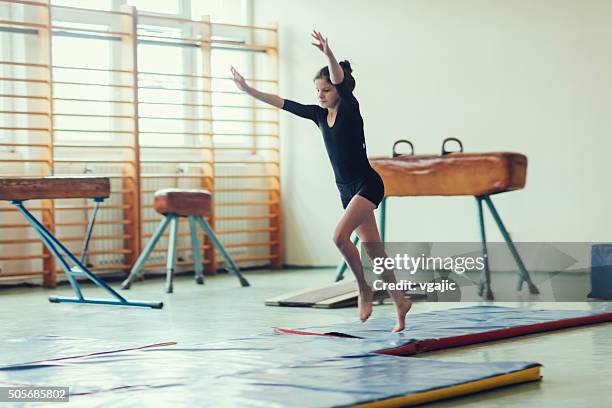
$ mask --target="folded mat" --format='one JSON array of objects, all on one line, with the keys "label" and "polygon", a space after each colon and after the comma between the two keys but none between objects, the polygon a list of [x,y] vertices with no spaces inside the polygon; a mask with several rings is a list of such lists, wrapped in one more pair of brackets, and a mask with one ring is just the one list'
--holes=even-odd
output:
[{"label": "folded mat", "polygon": [[612,321],[612,312],[604,311],[558,310],[533,310],[495,306],[475,306],[408,315],[406,321],[407,327],[402,333],[390,333],[391,329],[395,323],[392,318],[372,318],[364,324],[358,322],[305,328],[296,330],[276,328],[275,332],[286,334],[331,336],[369,340],[373,351],[384,354],[401,355],[413,355],[424,352],[477,343],[576,326]]},{"label": "folded mat", "polygon": [[[160,404],[207,406],[283,407],[293,403],[305,407],[319,407],[379,404],[375,406],[407,406],[539,379],[539,364],[532,362],[501,362],[471,363],[449,362],[361,353],[372,345],[366,340],[313,336],[297,337],[270,334],[186,347],[163,343],[157,346],[137,347],[115,343],[111,348],[100,342],[96,350],[91,339],[62,338],[50,335],[36,347],[37,362],[0,366],[0,386],[32,385],[70,386],[71,402],[78,402],[79,406],[126,406]],[[26,362],[34,358],[28,347],[29,341],[14,341],[11,352],[24,355]],[[67,356],[65,347],[70,342],[78,352],[73,357]],[[61,357],[54,353],[54,342],[60,352]],[[50,353],[45,359],[44,348]]]}]

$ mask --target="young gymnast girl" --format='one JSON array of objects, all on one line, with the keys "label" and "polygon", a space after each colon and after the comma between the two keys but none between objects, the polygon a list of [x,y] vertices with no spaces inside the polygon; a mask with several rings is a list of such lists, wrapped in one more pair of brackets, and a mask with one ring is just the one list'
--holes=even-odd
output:
[{"label": "young gymnast girl", "polygon": [[[327,65],[318,71],[314,79],[319,105],[305,105],[271,94],[261,92],[248,85],[242,75],[232,66],[231,71],[234,81],[238,88],[256,99],[304,118],[312,120],[320,129],[334,173],[342,204],[345,210],[334,232],[333,241],[351,269],[356,279],[359,292],[358,298],[360,319],[364,323],[372,313],[372,300],[373,292],[365,278],[358,250],[350,238],[353,231],[357,233],[369,257],[373,259],[377,257],[386,257],[375,219],[374,212],[384,197],[384,185],[382,179],[370,165],[367,157],[364,133],[364,125],[358,102],[353,94],[355,83],[350,63],[346,60],[338,63],[330,47],[327,39],[320,32],[312,31],[313,45],[321,51],[327,59]],[[397,322],[392,331],[399,332],[405,328],[405,317],[412,305],[401,290],[394,290],[389,293],[395,304]],[[389,268],[380,275],[385,282],[394,283],[396,279],[393,270]]]}]

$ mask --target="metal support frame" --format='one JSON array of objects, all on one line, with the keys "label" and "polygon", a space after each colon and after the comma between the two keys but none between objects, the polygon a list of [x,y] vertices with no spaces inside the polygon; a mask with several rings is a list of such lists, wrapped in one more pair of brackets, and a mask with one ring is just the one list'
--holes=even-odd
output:
[{"label": "metal support frame", "polygon": [[[77,297],[75,298],[51,296],[48,301],[55,303],[67,302],[70,303],[78,303],[125,306],[148,307],[158,309],[163,308],[163,302],[135,301],[131,301],[124,298],[98,277],[83,264],[89,244],[98,207],[103,200],[102,198],[95,199],[96,205],[89,222],[80,260],[73,254],[28,211],[23,204],[23,200],[15,200],[11,201],[30,224],[38,234],[45,245],[58,261],[65,273]],[[85,276],[97,285],[108,292],[114,299],[89,299],[84,296],[76,276]],[[71,267],[69,261],[75,265]]]},{"label": "metal support frame", "polygon": [[[163,234],[166,228],[170,225],[170,231],[166,267],[166,293],[173,293],[173,278],[176,259],[176,248],[178,232],[179,215],[171,213],[165,215],[159,224],[155,232],[152,236],[139,256],[128,277],[122,284],[122,289],[130,289],[132,283],[141,276],[142,270],[149,256]],[[238,266],[237,266],[221,243],[212,229],[202,216],[187,216],[189,223],[196,281],[199,284],[204,284],[204,278],[200,250],[199,240],[197,236],[196,225],[199,225],[212,242],[214,246],[221,254],[225,260],[228,271],[233,272],[238,278],[243,287],[250,286],[248,281],[243,277]]]},{"label": "metal support frame", "polygon": [[[527,283],[530,294],[540,294],[539,290],[531,280],[530,275],[524,264],[497,211],[489,195],[485,195],[476,198],[479,200],[484,200],[488,207],[515,261],[519,269],[518,274],[517,291],[523,290],[522,289],[524,281]],[[483,222],[481,229],[483,233],[483,243],[484,241],[484,224]],[[488,271],[488,261],[485,265]]]},{"label": "metal support frame", "polygon": [[[475,196],[481,237],[481,250],[484,260],[485,267],[481,274],[479,286],[479,295],[484,296],[488,300],[493,300],[494,296],[491,287],[490,269],[489,268],[487,244],[482,203],[483,200],[489,209],[516,263],[518,267],[518,276],[517,291],[521,290],[525,281],[531,294],[538,294],[539,290],[531,280],[529,273],[526,268],[495,207],[489,195],[482,196]],[[378,222],[381,239],[385,243],[386,205],[386,196],[382,201],[379,207],[379,218]],[[336,269],[336,282],[342,280],[347,267],[346,261],[342,260]],[[356,235],[353,239],[353,244],[357,244],[359,240]]]}]

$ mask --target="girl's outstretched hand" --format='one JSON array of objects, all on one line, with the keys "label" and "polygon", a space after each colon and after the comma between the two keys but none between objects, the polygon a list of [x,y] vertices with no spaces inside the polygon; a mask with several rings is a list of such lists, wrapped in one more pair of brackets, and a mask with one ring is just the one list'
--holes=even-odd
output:
[{"label": "girl's outstretched hand", "polygon": [[327,38],[323,36],[319,31],[313,30],[314,31],[310,34],[315,40],[315,42],[311,43],[327,56],[331,55],[331,50],[329,47],[329,43]]},{"label": "girl's outstretched hand", "polygon": [[250,88],[247,84],[243,76],[232,66],[230,68],[233,78],[232,78],[237,87],[242,91],[247,92],[248,92]]}]

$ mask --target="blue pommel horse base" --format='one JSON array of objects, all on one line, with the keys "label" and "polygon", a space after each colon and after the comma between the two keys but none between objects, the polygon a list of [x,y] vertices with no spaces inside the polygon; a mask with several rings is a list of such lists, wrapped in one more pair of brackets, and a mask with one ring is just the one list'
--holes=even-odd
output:
[{"label": "blue pommel horse base", "polygon": [[[49,301],[55,303],[65,302],[110,305],[146,307],[160,309],[164,306],[162,302],[130,301],[124,298],[87,268],[84,263],[96,216],[100,203],[110,196],[110,182],[108,177],[54,177],[32,178],[0,178],[0,200],[6,200],[14,204],[38,234],[47,248],[51,252],[63,269],[77,297],[50,297]],[[95,207],[89,221],[80,260],[72,253],[25,208],[24,201],[35,199],[68,199],[71,198],[87,198],[95,200]],[[84,296],[75,276],[85,276],[97,285],[107,291],[113,297],[109,299],[89,299]]]}]

